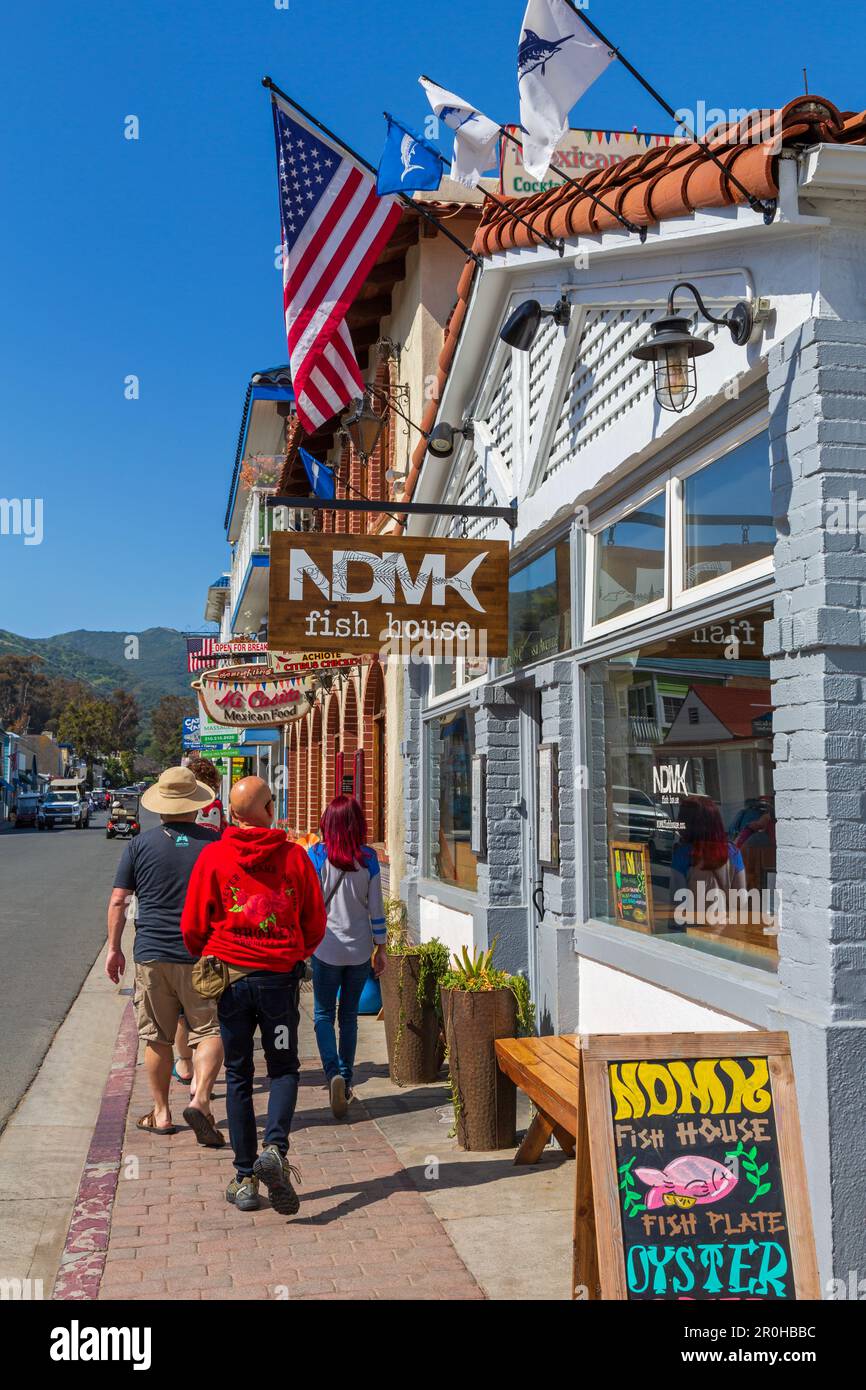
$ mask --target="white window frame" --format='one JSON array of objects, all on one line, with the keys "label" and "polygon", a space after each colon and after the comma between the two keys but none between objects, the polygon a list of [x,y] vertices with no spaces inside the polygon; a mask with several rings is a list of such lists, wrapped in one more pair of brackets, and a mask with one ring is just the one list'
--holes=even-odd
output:
[{"label": "white window frame", "polygon": [[465,672],[467,659],[463,657],[455,657],[456,673],[456,684],[446,691],[439,694],[433,694],[433,677],[436,664],[436,660],[432,657],[427,659],[431,671],[425,708],[432,709],[459,699],[467,692],[487,682],[491,677],[490,663],[492,659],[488,657],[488,671],[484,674],[469,681],[465,680]]},{"label": "white window frame", "polygon": [[765,413],[732,427],[671,472],[670,510],[671,522],[671,548],[672,610],[679,610],[773,574],[773,553],[763,559],[734,569],[727,573],[688,588],[684,588],[685,537],[684,480],[714,464],[733,451],[766,431],[768,423]]},{"label": "white window frame", "polygon": [[[668,475],[662,475],[647,485],[624,506],[613,509],[595,523],[592,530],[587,531],[586,546],[586,578],[584,613],[584,627],[585,641],[616,632],[623,627],[639,623],[670,610],[670,566],[668,562],[670,551],[670,498],[668,494]],[[664,592],[661,598],[609,619],[597,622],[593,619],[596,591],[596,572],[598,553],[598,536],[615,522],[622,521],[645,504],[660,495],[665,495],[664,560]]]},{"label": "white window frame", "polygon": [[[742,588],[773,574],[774,560],[771,555],[689,588],[684,588],[684,557],[685,537],[684,480],[717,462],[729,453],[768,430],[768,415],[763,411],[732,427],[687,458],[655,478],[626,503],[611,509],[595,520],[586,537],[584,616],[584,641],[590,641],[635,625],[666,612],[677,612],[728,592]],[[594,614],[598,536],[613,524],[623,520],[661,492],[665,494],[665,581],[663,598],[599,623],[594,622]]]}]

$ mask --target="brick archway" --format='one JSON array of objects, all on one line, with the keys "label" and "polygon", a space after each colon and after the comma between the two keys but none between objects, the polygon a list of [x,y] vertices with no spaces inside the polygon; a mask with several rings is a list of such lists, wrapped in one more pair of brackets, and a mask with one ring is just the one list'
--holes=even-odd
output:
[{"label": "brick archway", "polygon": [[309,770],[309,808],[308,813],[309,829],[317,832],[323,809],[322,801],[323,779],[323,726],[321,705],[317,703],[313,709],[311,719]]},{"label": "brick archway", "polygon": [[297,754],[298,744],[298,732],[297,723],[290,724],[287,751],[287,818],[290,829],[298,829],[298,815],[297,776],[298,758]]},{"label": "brick archway", "polygon": [[335,794],[336,759],[340,744],[340,728],[341,716],[339,695],[336,689],[330,695],[325,713],[324,736],[324,778],[323,799],[326,806]]},{"label": "brick archway", "polygon": [[308,717],[300,719],[298,762],[298,827],[302,834],[306,834],[310,827],[309,822],[309,728]]},{"label": "brick archway", "polygon": [[371,841],[376,844],[384,844],[386,837],[387,794],[385,720],[385,691],[383,670],[379,661],[374,661],[368,669],[363,698],[364,801],[368,824],[368,831]]}]

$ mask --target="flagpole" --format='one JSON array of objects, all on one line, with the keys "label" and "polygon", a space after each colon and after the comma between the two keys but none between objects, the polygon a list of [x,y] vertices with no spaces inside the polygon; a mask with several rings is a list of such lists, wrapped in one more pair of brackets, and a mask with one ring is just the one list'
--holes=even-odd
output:
[{"label": "flagpole", "polygon": [[765,223],[770,224],[774,219],[777,205],[771,201],[763,201],[750,191],[727,167],[718,155],[681,120],[678,114],[652,85],[642,75],[618,49],[572,0],[563,0],[567,5],[616,58],[685,133],[706,155],[722,169],[730,183],[742,193],[752,210],[762,213]]},{"label": "flagpole", "polygon": [[[354,160],[365,167],[371,174],[376,175],[377,171],[373,165],[304,108],[273,82],[269,76],[261,78],[261,85],[270,91],[274,95],[279,96]],[[406,205],[422,216],[434,226],[480,268],[483,264],[483,258],[466,245],[422,203],[416,202],[403,193],[395,195]]]},{"label": "flagpole", "polygon": [[[563,239],[552,239],[538,232],[526,218],[516,211],[512,209],[489,189],[481,188],[482,193],[500,208],[525,226],[549,248],[556,251],[562,257],[565,251],[565,243]],[[387,111],[382,113],[385,118],[414,139],[418,138],[404,125]],[[449,170],[453,168],[453,161],[449,161],[441,152],[421,141],[442,164],[448,166]]]},{"label": "flagpole", "polygon": [[[575,186],[596,205],[612,216],[625,228],[631,233],[637,234],[642,242],[646,242],[647,232],[646,226],[640,226],[627,219],[607,204],[580,181],[569,175],[556,166],[551,165],[551,170],[558,175],[562,180]],[[500,126],[500,132],[503,137],[519,147],[522,153],[522,143],[503,126]],[[435,86],[441,86],[432,79],[422,74],[420,80],[428,82]]]}]

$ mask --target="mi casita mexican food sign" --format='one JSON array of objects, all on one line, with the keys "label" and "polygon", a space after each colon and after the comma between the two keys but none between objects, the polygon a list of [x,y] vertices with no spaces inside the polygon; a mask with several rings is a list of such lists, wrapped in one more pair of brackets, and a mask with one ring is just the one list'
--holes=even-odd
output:
[{"label": "mi casita mexican food sign", "polygon": [[268,637],[270,647],[280,649],[323,649],[408,655],[421,649],[432,654],[506,655],[508,642],[508,543],[504,541],[469,541],[434,538],[357,537],[276,532],[272,537]]}]

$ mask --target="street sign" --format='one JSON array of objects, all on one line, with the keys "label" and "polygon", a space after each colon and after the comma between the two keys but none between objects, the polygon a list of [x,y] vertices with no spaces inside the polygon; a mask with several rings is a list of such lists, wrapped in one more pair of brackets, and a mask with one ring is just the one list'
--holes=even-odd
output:
[{"label": "street sign", "polygon": [[381,652],[408,656],[414,653],[508,655],[508,574],[509,546],[507,542],[383,536],[354,537],[308,533],[301,538],[289,532],[275,532],[272,537],[270,565],[269,642],[278,649],[335,650],[342,653]]},{"label": "street sign", "polygon": [[195,750],[201,747],[200,738],[200,722],[198,716],[184,718],[182,722],[182,746],[184,750],[190,751]]}]

